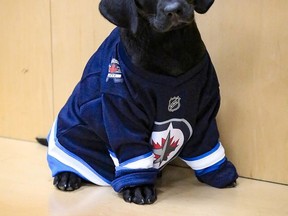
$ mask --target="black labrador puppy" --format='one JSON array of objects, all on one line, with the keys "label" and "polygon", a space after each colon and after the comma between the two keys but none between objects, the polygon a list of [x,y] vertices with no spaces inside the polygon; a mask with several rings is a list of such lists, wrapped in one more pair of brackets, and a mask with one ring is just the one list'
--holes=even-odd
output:
[{"label": "black labrador puppy", "polygon": [[223,146],[220,142],[215,118],[220,104],[219,87],[216,74],[195,22],[194,13],[206,13],[215,0],[102,0],[99,7],[101,14],[117,27],[103,43],[87,64],[82,78],[58,116],[49,135],[48,161],[54,177],[54,184],[59,190],[68,191],[78,189],[84,180],[100,185],[111,185],[116,192],[122,193],[125,201],[140,204],[150,204],[156,201],[155,183],[157,176],[167,163],[178,156],[194,170],[199,181],[218,188],[234,187],[238,176],[234,165],[226,158]]}]

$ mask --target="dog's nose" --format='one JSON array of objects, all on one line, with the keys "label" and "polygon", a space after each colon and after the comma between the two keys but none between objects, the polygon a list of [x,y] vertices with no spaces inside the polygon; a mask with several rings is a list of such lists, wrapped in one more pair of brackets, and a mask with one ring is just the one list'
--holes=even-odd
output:
[{"label": "dog's nose", "polygon": [[164,7],[164,11],[165,15],[171,17],[177,15],[177,16],[181,16],[183,12],[183,10],[181,4],[178,2],[173,2],[175,3],[171,3],[167,5]]}]

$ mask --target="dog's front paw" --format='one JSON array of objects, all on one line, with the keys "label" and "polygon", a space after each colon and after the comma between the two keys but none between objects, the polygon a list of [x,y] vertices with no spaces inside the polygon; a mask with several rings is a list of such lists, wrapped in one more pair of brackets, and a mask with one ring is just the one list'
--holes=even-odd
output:
[{"label": "dog's front paw", "polygon": [[124,201],[131,203],[132,202],[136,204],[142,205],[147,204],[151,204],[155,202],[157,198],[156,191],[154,185],[146,185],[142,186],[130,187],[123,189],[122,193]]},{"label": "dog's front paw", "polygon": [[54,186],[63,191],[73,191],[81,187],[81,185],[82,179],[77,175],[73,173],[69,172],[64,172],[57,174],[54,178],[53,185],[54,183]]},{"label": "dog's front paw", "polygon": [[221,166],[220,168],[214,171],[207,173],[203,175],[197,176],[198,180],[211,186],[218,188],[232,188],[236,186],[237,185],[236,181],[238,177],[238,175],[235,166],[229,161],[225,161]]},{"label": "dog's front paw", "polygon": [[231,183],[227,185],[226,184],[226,188],[233,188],[237,186],[237,181],[236,180]]}]

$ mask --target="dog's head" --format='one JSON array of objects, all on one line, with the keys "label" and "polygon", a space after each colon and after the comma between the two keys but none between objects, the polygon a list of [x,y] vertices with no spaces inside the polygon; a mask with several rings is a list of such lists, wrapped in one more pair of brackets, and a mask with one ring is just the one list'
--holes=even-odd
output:
[{"label": "dog's head", "polygon": [[205,14],[214,2],[214,0],[101,0],[99,7],[101,14],[108,20],[117,26],[129,29],[133,32],[136,32],[139,24],[139,19],[144,19],[148,22],[152,29],[158,32],[165,32],[182,27],[188,25],[194,21],[194,10],[198,13]]}]

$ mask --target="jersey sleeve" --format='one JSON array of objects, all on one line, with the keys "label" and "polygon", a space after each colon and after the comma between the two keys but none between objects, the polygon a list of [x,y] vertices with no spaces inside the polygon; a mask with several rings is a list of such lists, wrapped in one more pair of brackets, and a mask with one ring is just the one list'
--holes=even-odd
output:
[{"label": "jersey sleeve", "polygon": [[222,145],[219,140],[219,134],[216,121],[216,116],[218,112],[220,104],[219,84],[215,73],[210,73],[209,78],[204,86],[200,96],[198,112],[195,124],[193,129],[193,135],[181,153],[180,158],[190,166],[195,172],[197,176],[210,172],[219,168],[221,164],[225,162],[226,158],[224,149]]},{"label": "jersey sleeve", "polygon": [[152,147],[150,144],[150,130],[151,132],[149,121],[147,115],[133,102],[116,95],[107,94],[103,94],[102,98],[103,120],[106,130],[109,151],[116,168],[115,179],[112,183],[114,190],[118,192],[127,187],[148,184],[154,184],[157,176],[157,170],[153,168],[153,152]]},{"label": "jersey sleeve", "polygon": [[201,97],[200,97],[198,113],[194,128],[194,132],[192,137],[179,156],[194,170],[199,181],[218,188],[224,188],[230,185],[233,185],[238,176],[235,166],[229,161],[227,159],[225,155],[225,151],[219,139],[219,134],[216,121],[216,116],[219,110],[220,102],[219,84],[213,66],[212,69],[212,74],[210,73],[208,80],[202,91]]}]

